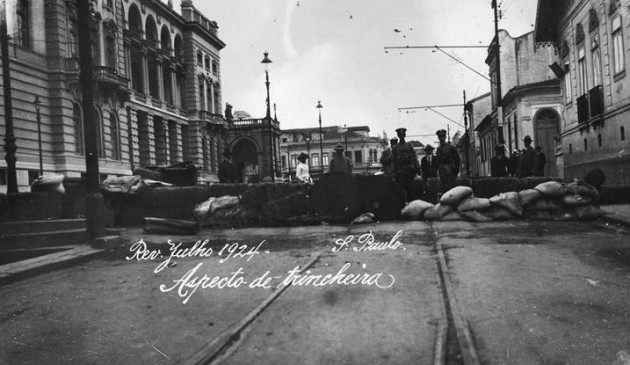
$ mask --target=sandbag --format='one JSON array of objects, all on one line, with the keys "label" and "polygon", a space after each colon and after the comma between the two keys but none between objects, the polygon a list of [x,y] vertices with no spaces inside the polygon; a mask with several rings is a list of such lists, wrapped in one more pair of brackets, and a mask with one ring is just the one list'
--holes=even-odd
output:
[{"label": "sandbag", "polygon": [[515,192],[507,192],[505,193],[501,193],[498,195],[494,196],[489,199],[492,205],[499,206],[506,209],[513,214],[517,216],[522,216],[523,209],[520,201],[519,194]]},{"label": "sandbag", "polygon": [[442,217],[441,221],[458,221],[463,220],[463,218],[460,214],[460,213],[455,210],[453,210]]},{"label": "sandbag", "polygon": [[439,203],[438,204],[424,211],[422,218],[426,220],[440,220],[447,214],[455,209],[453,206],[445,204]]},{"label": "sandbag", "polygon": [[355,224],[363,224],[374,223],[375,216],[373,213],[369,212],[368,213],[364,213],[359,216],[350,223]]},{"label": "sandbag", "polygon": [[565,184],[559,182],[553,181],[549,181],[540,184],[535,187],[535,189],[541,192],[544,196],[549,197],[561,197],[567,193],[567,188]]},{"label": "sandbag", "polygon": [[464,218],[471,221],[478,222],[486,222],[494,220],[490,217],[481,212],[474,210],[469,210],[467,211],[460,212],[460,215]]},{"label": "sandbag", "polygon": [[531,210],[527,207],[523,212],[523,218],[527,219],[536,220],[550,220],[552,219],[552,215],[551,211],[543,210]]},{"label": "sandbag", "polygon": [[428,202],[421,200],[414,200],[409,203],[402,209],[401,214],[401,218],[408,220],[417,220],[421,219],[424,212],[429,209],[435,206]]},{"label": "sandbag", "polygon": [[457,211],[461,212],[474,210],[478,211],[482,211],[487,209],[491,207],[491,203],[489,199],[483,198],[470,197],[461,201],[457,207]]},{"label": "sandbag", "polygon": [[66,175],[60,174],[49,174],[44,176],[40,176],[32,182],[31,187],[31,192],[55,192],[61,194],[65,194],[65,189],[62,183]]},{"label": "sandbag", "polygon": [[473,192],[472,188],[467,186],[457,186],[444,193],[441,197],[439,203],[450,205],[455,207],[463,200],[471,196]]},{"label": "sandbag", "polygon": [[501,206],[497,205],[493,205],[492,207],[487,210],[484,214],[493,219],[498,221],[509,220],[515,219],[515,215],[512,213],[507,209]]},{"label": "sandbag", "polygon": [[564,209],[562,205],[555,200],[547,198],[542,198],[529,205],[527,208],[529,210],[534,210],[555,211],[560,211]]},{"label": "sandbag", "polygon": [[108,178],[103,181],[100,186],[101,190],[112,193],[116,193],[137,194],[141,193],[150,188],[141,177],[137,175],[132,175],[128,176],[112,177]]},{"label": "sandbag", "polygon": [[599,204],[600,199],[600,195],[598,190],[593,186],[588,184],[581,180],[578,180],[574,182],[567,184],[567,189],[569,193],[574,194],[578,194],[582,196],[592,198],[593,204]]},{"label": "sandbag", "polygon": [[199,222],[203,222],[207,217],[210,211],[212,203],[213,203],[216,198],[217,197],[212,197],[207,200],[197,204],[194,208],[193,211],[193,215],[196,221]]},{"label": "sandbag", "polygon": [[237,196],[222,196],[218,197],[211,202],[209,212],[212,216],[216,211],[233,207],[237,206],[241,199]]},{"label": "sandbag", "polygon": [[579,220],[589,220],[599,218],[607,213],[603,210],[590,204],[588,205],[581,206],[574,208],[575,212]]},{"label": "sandbag", "polygon": [[539,191],[535,189],[528,189],[518,192],[518,193],[520,201],[522,206],[525,206],[530,204],[543,197],[543,194]]},{"label": "sandbag", "polygon": [[577,194],[568,194],[560,198],[561,203],[566,206],[569,207],[580,206],[588,204],[592,202],[593,198],[592,197],[584,196]]},{"label": "sandbag", "polygon": [[566,211],[552,211],[551,214],[551,219],[555,221],[574,221],[578,219],[578,218],[577,214],[573,211],[570,210]]}]

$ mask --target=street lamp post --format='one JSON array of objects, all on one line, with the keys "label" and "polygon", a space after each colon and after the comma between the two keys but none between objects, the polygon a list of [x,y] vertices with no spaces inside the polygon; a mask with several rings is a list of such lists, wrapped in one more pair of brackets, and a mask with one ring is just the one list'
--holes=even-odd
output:
[{"label": "street lamp post", "polygon": [[348,129],[346,125],[344,123],[344,128],[343,128],[345,140],[345,150],[347,154],[348,148],[348,136],[347,138]]},{"label": "street lamp post", "polygon": [[318,101],[318,103],[316,107],[319,111],[319,133],[320,153],[320,162],[321,174],[323,175],[324,168],[323,167],[323,137],[322,128],[321,109],[323,106],[321,105],[321,101]]},{"label": "street lamp post", "polygon": [[36,95],[34,102],[36,111],[36,117],[38,134],[38,138],[39,160],[39,168],[40,176],[43,176],[43,163],[42,150],[41,129],[41,125],[40,106],[41,102],[39,98],[39,95]]},{"label": "street lamp post", "polygon": [[269,70],[269,66],[272,62],[268,57],[268,53],[269,52],[265,51],[263,60],[261,62],[265,67],[265,72],[266,80],[265,82],[267,94],[266,105],[266,118],[269,124],[269,146],[270,164],[271,178],[274,183],[275,181],[274,161],[273,150],[272,123],[270,111],[270,93]]}]

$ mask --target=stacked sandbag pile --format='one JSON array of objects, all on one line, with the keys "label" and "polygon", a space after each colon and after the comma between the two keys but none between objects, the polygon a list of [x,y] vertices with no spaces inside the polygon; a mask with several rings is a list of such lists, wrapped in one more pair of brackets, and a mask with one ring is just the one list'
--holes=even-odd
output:
[{"label": "stacked sandbag pile", "polygon": [[241,199],[237,196],[222,196],[220,197],[212,197],[196,205],[193,211],[193,215],[196,221],[202,226],[224,227],[237,226],[237,221],[242,215],[245,208],[239,205]]},{"label": "stacked sandbag pile", "polygon": [[429,220],[440,221],[467,220],[479,222],[512,220],[521,218],[564,221],[571,220],[582,220],[595,219],[606,213],[598,207],[599,199],[598,191],[591,186],[582,182],[567,184],[555,181],[549,181],[537,185],[534,189],[526,189],[519,192],[506,192],[498,194],[488,199],[475,197],[472,188],[465,186],[458,186],[443,194],[436,205],[422,200],[415,200],[406,205],[401,212],[401,218],[408,220]]},{"label": "stacked sandbag pile", "polygon": [[583,182],[579,181],[568,184],[551,181],[537,185],[534,189],[519,192],[524,210],[523,217],[531,219],[554,220],[564,221],[567,220],[586,220],[598,218],[606,213],[599,208],[599,193],[595,188]]}]

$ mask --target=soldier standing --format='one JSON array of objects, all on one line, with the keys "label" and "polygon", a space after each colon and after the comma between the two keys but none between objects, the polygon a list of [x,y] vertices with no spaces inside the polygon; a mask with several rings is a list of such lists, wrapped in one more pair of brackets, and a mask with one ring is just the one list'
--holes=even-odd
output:
[{"label": "soldier standing", "polygon": [[415,177],[419,172],[420,168],[417,156],[413,147],[405,141],[406,133],[406,128],[398,128],[396,130],[398,137],[398,144],[394,146],[392,154],[394,163],[395,175],[395,179],[405,193],[407,202],[413,199],[414,193],[413,184]]},{"label": "soldier standing", "polygon": [[523,140],[525,146],[525,150],[524,148],[519,162],[518,173],[518,177],[527,177],[532,176],[534,167],[536,162],[537,154],[535,150],[531,146],[532,139],[528,134]]},{"label": "soldier standing", "polygon": [[390,147],[384,150],[381,156],[380,161],[382,168],[383,173],[388,177],[393,178],[395,173],[394,167],[393,154],[392,156],[394,146],[396,146],[398,142],[398,138],[392,138],[390,141]]},{"label": "soldier standing", "polygon": [[438,170],[442,192],[445,192],[456,186],[456,178],[459,172],[460,158],[456,148],[446,141],[446,130],[441,129],[436,132],[440,143],[437,149],[436,155]]}]

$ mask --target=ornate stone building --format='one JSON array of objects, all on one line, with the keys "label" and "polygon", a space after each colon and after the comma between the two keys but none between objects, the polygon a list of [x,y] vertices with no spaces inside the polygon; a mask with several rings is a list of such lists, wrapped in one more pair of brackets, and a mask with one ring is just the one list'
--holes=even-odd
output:
[{"label": "ornate stone building", "polygon": [[[225,141],[228,125],[222,113],[220,52],[226,45],[218,36],[217,23],[208,19],[195,8],[191,0],[182,0],[179,13],[168,3],[157,0],[90,0],[95,101],[98,129],[99,170],[103,176],[129,174],[137,166],[166,165],[189,161],[201,167],[200,179],[210,181],[215,180],[221,153],[228,145]],[[55,172],[78,178],[85,171],[84,138],[79,77],[77,17],[74,0],[7,0],[7,20],[10,38],[9,49],[14,127],[17,144],[17,174],[19,189],[23,191],[39,172],[36,96],[39,101],[43,164],[43,172]],[[0,162],[0,190],[6,189],[6,164],[3,153]],[[5,128],[4,108],[0,105],[0,138],[4,138]]]},{"label": "ornate stone building", "polygon": [[630,127],[630,85],[628,48],[630,44],[630,8],[627,1],[613,0],[540,0],[537,9],[535,40],[538,46],[548,46],[556,52],[556,60],[550,65],[560,80],[562,87],[561,113],[563,121],[557,139],[559,157],[565,178],[583,177],[589,169],[598,168],[604,171],[607,185],[630,185],[630,140],[627,136],[625,127]]}]

